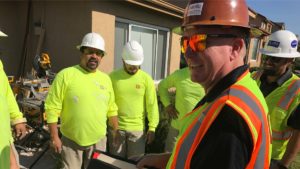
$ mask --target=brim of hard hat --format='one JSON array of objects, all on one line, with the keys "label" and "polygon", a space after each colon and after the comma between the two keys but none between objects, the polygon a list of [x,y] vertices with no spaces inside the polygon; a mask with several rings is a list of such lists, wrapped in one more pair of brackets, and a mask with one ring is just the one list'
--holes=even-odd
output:
[{"label": "brim of hard hat", "polygon": [[273,53],[269,52],[264,49],[260,49],[261,50],[259,50],[261,54],[262,52],[262,54],[274,57],[287,58],[296,58],[300,57],[300,53],[299,52],[287,53]]},{"label": "brim of hard hat", "polygon": [[143,59],[142,61],[136,61],[128,60],[124,60],[125,63],[129,65],[138,66],[139,66],[143,63]]},{"label": "brim of hard hat", "polygon": [[7,35],[1,31],[0,32],[0,37],[7,37]]},{"label": "brim of hard hat", "polygon": [[[82,46],[81,45],[77,45],[76,48],[76,49],[80,50],[80,49]],[[106,52],[102,50],[100,51],[103,51],[105,57],[106,53]]]}]

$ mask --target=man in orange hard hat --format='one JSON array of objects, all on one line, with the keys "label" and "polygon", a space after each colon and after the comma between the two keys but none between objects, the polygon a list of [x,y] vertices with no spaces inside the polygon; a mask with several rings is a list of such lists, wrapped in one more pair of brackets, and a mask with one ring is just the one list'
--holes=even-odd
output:
[{"label": "man in orange hard hat", "polygon": [[182,120],[182,125],[175,148],[172,153],[158,154],[149,154],[138,162],[137,167],[152,166],[158,168],[185,169],[195,168],[224,169],[269,169],[270,157],[270,140],[269,125],[267,115],[268,109],[264,98],[255,81],[251,78],[247,64],[244,61],[247,51],[247,47],[246,43],[249,36],[250,29],[248,25],[249,18],[248,13],[248,8],[245,0],[190,0],[186,10],[183,23],[184,35],[183,47],[187,61],[191,74],[191,80],[200,84],[204,87],[206,95],[200,101],[192,112],[188,113]]}]

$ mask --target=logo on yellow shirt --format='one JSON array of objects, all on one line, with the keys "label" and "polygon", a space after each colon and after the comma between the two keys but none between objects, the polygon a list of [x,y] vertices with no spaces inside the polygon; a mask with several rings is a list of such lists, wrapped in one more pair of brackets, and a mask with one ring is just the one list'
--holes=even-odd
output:
[{"label": "logo on yellow shirt", "polygon": [[136,89],[140,89],[142,87],[138,84],[136,84]]}]

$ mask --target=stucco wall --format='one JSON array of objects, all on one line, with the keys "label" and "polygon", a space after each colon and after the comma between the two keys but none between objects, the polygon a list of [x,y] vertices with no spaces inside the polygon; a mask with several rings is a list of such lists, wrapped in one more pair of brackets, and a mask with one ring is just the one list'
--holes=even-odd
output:
[{"label": "stucco wall", "polygon": [[[109,72],[113,69],[114,43],[114,27],[115,17],[122,18],[144,23],[167,28],[171,28],[181,24],[181,19],[138,6],[125,1],[32,1],[31,5],[28,30],[26,35],[27,9],[29,2],[25,1],[9,1],[7,2],[0,2],[0,29],[10,36],[8,38],[0,40],[0,49],[4,48],[1,58],[4,62],[7,73],[11,75],[16,75],[20,69],[20,61],[26,53],[25,72],[29,72],[32,67],[32,61],[36,53],[39,41],[39,35],[34,33],[34,29],[35,25],[39,25],[45,29],[45,35],[41,47],[41,52],[47,52],[51,58],[53,71],[57,72],[66,67],[79,63],[80,52],[74,47],[81,42],[83,36],[87,33],[92,31],[99,32],[104,38],[107,44],[108,57],[104,58],[103,62],[99,68],[105,72]],[[175,61],[172,57],[180,58],[178,53],[173,54],[172,49],[169,54],[169,58],[171,57],[171,66],[175,65]],[[24,37],[28,34],[26,44],[24,42]],[[171,41],[169,45],[174,45]],[[22,52],[25,48],[27,52]]]},{"label": "stucco wall", "polygon": [[169,64],[168,74],[170,74],[176,70],[179,69],[180,63],[180,40],[181,36],[174,33],[171,33],[170,51]]},{"label": "stucco wall", "polygon": [[115,30],[115,16],[99,12],[95,11],[93,11],[92,14],[92,31],[98,33],[102,35],[105,41],[105,46],[106,54],[107,54],[102,60],[99,69],[105,72],[110,72],[113,70],[114,60],[114,44],[115,38],[114,34]]},{"label": "stucco wall", "polygon": [[1,31],[2,31],[8,35],[8,37],[0,39],[0,57],[4,65],[6,71],[8,75],[13,75],[17,74],[22,52],[22,48],[25,32],[26,16],[27,6],[27,2],[22,2],[14,3],[7,1],[9,2],[0,2],[0,27]]}]

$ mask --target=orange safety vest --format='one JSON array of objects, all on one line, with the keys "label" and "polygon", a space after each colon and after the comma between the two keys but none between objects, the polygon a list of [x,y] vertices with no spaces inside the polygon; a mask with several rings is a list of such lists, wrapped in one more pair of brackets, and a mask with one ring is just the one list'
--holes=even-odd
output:
[{"label": "orange safety vest", "polygon": [[[202,105],[192,112],[198,111],[202,111],[192,122],[179,139],[176,145],[173,158],[170,165],[170,169],[190,169],[191,160],[199,144],[200,144],[206,133],[222,109],[225,104],[235,109],[238,114],[244,119],[248,126],[252,136],[253,148],[251,157],[246,169],[269,169],[270,151],[269,152],[270,144],[270,138],[269,127],[267,117],[267,113],[263,107],[259,99],[255,95],[255,94],[242,84],[235,84],[221,94],[215,101],[211,103],[210,102],[208,106]],[[250,76],[248,71],[243,74],[241,78],[247,73],[249,80],[252,80]],[[257,91],[259,90],[257,87]]]}]

